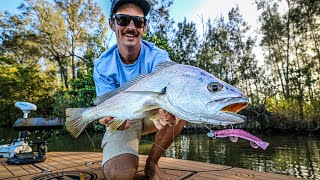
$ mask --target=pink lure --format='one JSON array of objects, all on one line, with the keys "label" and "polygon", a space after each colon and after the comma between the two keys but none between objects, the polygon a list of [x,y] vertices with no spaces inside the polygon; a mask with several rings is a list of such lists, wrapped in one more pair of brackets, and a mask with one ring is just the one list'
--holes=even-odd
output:
[{"label": "pink lure", "polygon": [[236,142],[238,139],[238,137],[240,137],[249,141],[250,141],[250,145],[254,148],[256,148],[260,147],[265,150],[269,145],[269,143],[263,141],[257,137],[252,135],[249,133],[243,130],[239,129],[225,129],[223,130],[219,130],[215,131],[209,135],[209,132],[208,135],[210,137],[219,137],[223,138],[225,137],[229,137],[232,142]]}]

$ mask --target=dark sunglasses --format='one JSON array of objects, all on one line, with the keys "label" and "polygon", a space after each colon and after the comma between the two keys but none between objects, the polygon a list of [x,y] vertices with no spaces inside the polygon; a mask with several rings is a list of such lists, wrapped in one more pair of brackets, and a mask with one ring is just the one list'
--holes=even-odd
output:
[{"label": "dark sunglasses", "polygon": [[132,19],[136,28],[143,28],[146,24],[146,18],[141,16],[132,16],[124,14],[115,14],[117,15],[113,15],[113,19],[115,19],[118,25],[123,26],[128,26],[130,23]]}]

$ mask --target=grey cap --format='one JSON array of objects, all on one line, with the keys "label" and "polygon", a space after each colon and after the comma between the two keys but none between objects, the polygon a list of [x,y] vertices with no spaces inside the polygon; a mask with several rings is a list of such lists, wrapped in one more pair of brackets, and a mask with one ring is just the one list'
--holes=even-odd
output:
[{"label": "grey cap", "polygon": [[111,7],[110,16],[111,17],[116,11],[120,6],[128,3],[132,3],[137,5],[142,9],[145,16],[149,13],[151,6],[149,2],[147,1],[149,0],[113,0]]}]

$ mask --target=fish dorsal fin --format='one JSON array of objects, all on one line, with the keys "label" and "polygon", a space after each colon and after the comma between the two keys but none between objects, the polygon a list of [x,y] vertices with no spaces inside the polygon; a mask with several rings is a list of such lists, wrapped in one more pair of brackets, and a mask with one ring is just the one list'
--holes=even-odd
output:
[{"label": "fish dorsal fin", "polygon": [[170,61],[164,61],[166,62],[159,63],[156,67],[154,71],[155,72],[167,67],[177,64],[177,63]]},{"label": "fish dorsal fin", "polygon": [[114,96],[127,89],[142,79],[148,76],[148,74],[141,74],[131,80],[127,82],[121,86],[114,90],[110,92],[104,94],[104,95],[97,97],[97,98],[94,102],[95,105],[99,105],[100,104],[106,100],[109,99]]},{"label": "fish dorsal fin", "polygon": [[124,91],[128,92],[141,93],[148,93],[165,94],[166,92],[166,87],[169,81],[174,73],[170,73],[170,71],[169,70],[167,75],[166,68],[178,64],[170,61],[164,61],[166,62],[159,63],[156,67],[153,72],[149,74],[148,73],[149,77],[147,77],[143,83],[138,84],[138,86],[137,87],[124,90]]}]

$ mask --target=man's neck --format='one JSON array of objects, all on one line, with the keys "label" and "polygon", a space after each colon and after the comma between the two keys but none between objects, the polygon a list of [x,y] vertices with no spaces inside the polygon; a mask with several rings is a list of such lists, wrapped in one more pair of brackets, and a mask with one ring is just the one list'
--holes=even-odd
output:
[{"label": "man's neck", "polygon": [[135,63],[139,56],[141,48],[141,44],[140,46],[130,47],[131,48],[125,47],[118,47],[120,56],[123,63],[126,64],[131,64]]}]

